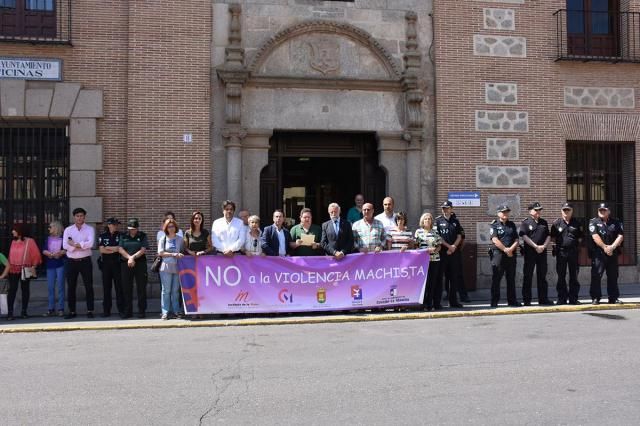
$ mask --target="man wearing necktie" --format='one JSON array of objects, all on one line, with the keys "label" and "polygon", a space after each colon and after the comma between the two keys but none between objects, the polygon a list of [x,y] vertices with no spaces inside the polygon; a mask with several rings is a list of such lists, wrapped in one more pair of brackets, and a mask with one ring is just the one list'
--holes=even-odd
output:
[{"label": "man wearing necktie", "polygon": [[354,244],[351,226],[348,221],[340,219],[340,206],[336,203],[331,203],[328,208],[330,220],[322,224],[322,232],[321,245],[326,254],[333,256],[337,259],[341,259],[347,254],[352,253]]}]

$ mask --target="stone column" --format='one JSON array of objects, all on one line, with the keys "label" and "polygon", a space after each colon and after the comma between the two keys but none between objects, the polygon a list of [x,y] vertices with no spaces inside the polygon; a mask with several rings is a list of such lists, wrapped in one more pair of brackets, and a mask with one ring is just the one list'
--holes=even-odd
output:
[{"label": "stone column", "polygon": [[263,130],[251,129],[247,131],[247,135],[242,144],[242,161],[243,169],[242,192],[242,207],[247,209],[253,214],[257,214],[260,210],[260,178],[262,169],[268,164],[269,154],[269,140],[273,133],[273,130]]},{"label": "stone column", "polygon": [[242,198],[242,145],[241,141],[246,136],[246,132],[242,128],[231,129],[227,128],[222,131],[223,137],[227,139],[227,143],[225,144],[227,159],[227,198],[239,203]]},{"label": "stone column", "polygon": [[377,134],[378,140],[379,165],[384,168],[387,174],[387,195],[394,198],[396,209],[408,210],[407,187],[408,183],[407,176],[407,170],[408,166],[407,159],[407,151],[409,144],[403,137],[402,132],[380,132]]}]

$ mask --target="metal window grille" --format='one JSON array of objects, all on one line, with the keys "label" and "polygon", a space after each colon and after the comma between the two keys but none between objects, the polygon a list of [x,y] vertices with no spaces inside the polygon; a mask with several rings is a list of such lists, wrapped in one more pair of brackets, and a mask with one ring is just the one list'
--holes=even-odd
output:
[{"label": "metal window grille", "polygon": [[[635,146],[633,142],[626,143],[567,141],[566,147],[567,179],[567,198],[574,206],[574,216],[583,223],[585,232],[588,232],[587,226],[590,219],[597,216],[597,205],[602,202],[609,203],[612,217],[616,217],[624,222],[625,237],[619,261],[621,265],[636,265],[636,210],[635,187]],[[580,255],[580,264],[585,265],[590,264],[587,249],[590,237],[586,237]]]},{"label": "metal window grille", "polygon": [[69,140],[66,126],[53,127],[49,124],[45,127],[0,127],[0,249],[4,254],[8,253],[11,237],[11,228],[14,223],[27,223],[32,236],[40,246],[48,234],[47,226],[51,221],[58,220],[66,224],[69,210]]}]

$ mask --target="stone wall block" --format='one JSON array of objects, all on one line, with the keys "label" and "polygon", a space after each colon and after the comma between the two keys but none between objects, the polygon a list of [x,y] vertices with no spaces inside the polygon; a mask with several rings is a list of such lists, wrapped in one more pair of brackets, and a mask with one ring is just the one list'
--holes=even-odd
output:
[{"label": "stone wall block", "polygon": [[[479,246],[483,246],[488,249],[488,245],[491,244],[489,230],[490,232],[490,222],[476,222],[476,229],[477,243]],[[482,251],[484,249],[481,247]]]},{"label": "stone wall block", "polygon": [[478,35],[478,34],[474,36],[473,44],[474,50],[474,55],[481,56],[509,57],[516,58],[526,58],[526,38],[522,37],[512,36],[484,35]]},{"label": "stone wall block", "polygon": [[2,79],[0,82],[0,115],[5,118],[23,118],[25,111],[25,90],[26,84],[25,80],[9,79]]},{"label": "stone wall block", "polygon": [[80,84],[72,83],[56,83],[49,115],[50,118],[68,119],[71,115],[79,92],[81,87]]},{"label": "stone wall block", "polygon": [[511,211],[511,218],[516,218],[520,217],[521,213],[521,199],[519,194],[489,194],[487,198],[487,215],[491,217],[496,217],[497,213],[496,210],[498,206],[506,204],[510,207]]},{"label": "stone wall block", "polygon": [[69,222],[73,224],[72,210],[78,207],[82,207],[87,211],[86,222],[93,224],[99,222],[103,222],[103,202],[102,197],[69,197]]},{"label": "stone wall block", "polygon": [[528,113],[523,111],[500,111],[476,110],[475,115],[476,127],[476,131],[489,132],[528,132]]},{"label": "stone wall block", "polygon": [[70,150],[70,170],[75,171],[89,171],[102,170],[103,165],[102,146],[100,145],[71,145]]},{"label": "stone wall block", "polygon": [[482,188],[528,188],[530,185],[530,168],[527,166],[476,166],[476,186]]},{"label": "stone wall block", "polygon": [[99,118],[103,117],[103,92],[100,90],[81,90],[78,95],[76,103],[72,113],[72,117],[77,118]]},{"label": "stone wall block", "polygon": [[568,86],[564,88],[564,105],[568,107],[586,108],[619,109],[631,109],[635,108],[635,92],[634,88],[587,87],[582,87]]},{"label": "stone wall block", "polygon": [[507,30],[515,30],[515,11],[512,9],[484,8],[483,12],[484,14],[484,29]]},{"label": "stone wall block", "polygon": [[94,197],[96,194],[96,171],[70,171],[70,197],[78,197],[82,196],[89,197]]},{"label": "stone wall block", "polygon": [[519,139],[490,138],[486,138],[486,146],[487,160],[515,160],[519,159]]},{"label": "stone wall block", "polygon": [[96,144],[96,123],[96,119],[74,119],[76,118],[70,120],[70,144]]},{"label": "stone wall block", "polygon": [[49,116],[49,112],[53,96],[53,89],[26,89],[25,111],[25,115],[30,118],[46,118]]},{"label": "stone wall block", "polygon": [[517,84],[509,83],[485,83],[485,102],[488,104],[511,105],[517,104]]}]

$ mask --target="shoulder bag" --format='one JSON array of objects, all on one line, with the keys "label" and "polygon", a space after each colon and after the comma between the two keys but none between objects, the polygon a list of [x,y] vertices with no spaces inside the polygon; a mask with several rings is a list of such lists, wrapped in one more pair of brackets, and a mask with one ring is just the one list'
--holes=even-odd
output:
[{"label": "shoulder bag", "polygon": [[21,280],[24,281],[37,277],[36,267],[31,266],[25,266],[26,258],[28,250],[28,246],[31,239],[27,238],[25,240],[25,247],[22,261],[21,276]]},{"label": "shoulder bag", "polygon": [[[151,266],[150,268],[152,272],[159,272],[162,262],[162,257],[158,254],[157,254],[153,261]],[[167,250],[166,249],[166,237],[167,236],[163,237],[163,251]]]}]

